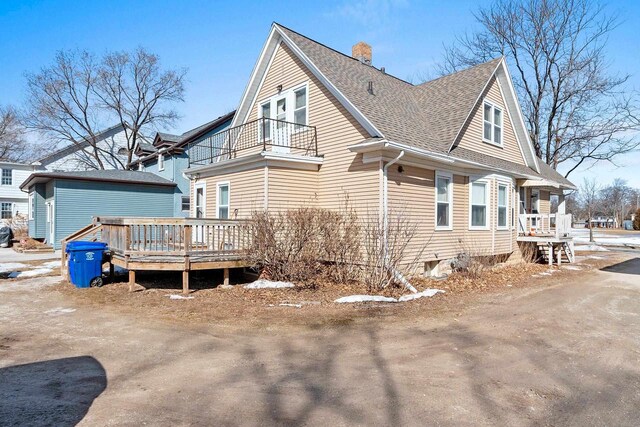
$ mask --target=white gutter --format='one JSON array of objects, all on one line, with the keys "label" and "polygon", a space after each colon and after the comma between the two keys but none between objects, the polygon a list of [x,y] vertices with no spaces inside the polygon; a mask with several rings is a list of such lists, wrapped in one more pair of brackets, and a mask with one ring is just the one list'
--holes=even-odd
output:
[{"label": "white gutter", "polygon": [[[404,156],[405,151],[401,150],[397,157],[387,163],[383,168],[383,231],[384,257],[384,263],[387,269],[390,271],[394,278],[412,292],[417,294],[417,289],[396,269],[389,265],[388,260],[388,238],[387,234],[388,226],[388,169],[400,160]],[[385,148],[389,144],[385,143]]]}]

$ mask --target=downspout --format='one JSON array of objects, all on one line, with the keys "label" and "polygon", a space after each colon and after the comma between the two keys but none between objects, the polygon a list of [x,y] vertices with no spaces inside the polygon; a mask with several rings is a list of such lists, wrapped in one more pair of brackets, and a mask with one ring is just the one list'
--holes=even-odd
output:
[{"label": "downspout", "polygon": [[406,151],[401,150],[397,157],[387,163],[383,168],[383,231],[384,259],[385,267],[390,271],[394,278],[412,292],[417,294],[417,290],[399,271],[388,264],[388,237],[387,233],[388,227],[388,168],[398,162],[404,155]]}]

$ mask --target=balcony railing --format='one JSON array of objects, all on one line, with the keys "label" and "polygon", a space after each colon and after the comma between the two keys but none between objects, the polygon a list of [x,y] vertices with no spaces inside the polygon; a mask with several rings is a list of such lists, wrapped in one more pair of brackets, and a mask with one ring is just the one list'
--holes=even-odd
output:
[{"label": "balcony railing", "polygon": [[269,151],[281,153],[288,153],[306,156],[318,156],[316,127],[273,119],[261,118],[220,132],[197,142],[188,145],[189,166],[205,165],[236,158],[241,155],[258,153],[262,151]]},{"label": "balcony railing", "polygon": [[527,236],[536,237],[534,236],[546,237],[551,236],[557,238],[566,238],[571,237],[572,215],[568,214],[520,214],[518,218],[518,234],[521,236]]}]

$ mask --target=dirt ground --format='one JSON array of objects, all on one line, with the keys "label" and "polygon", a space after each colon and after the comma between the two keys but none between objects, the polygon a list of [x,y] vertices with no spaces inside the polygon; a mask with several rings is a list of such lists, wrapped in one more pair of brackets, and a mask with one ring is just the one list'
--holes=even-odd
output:
[{"label": "dirt ground", "polygon": [[489,283],[474,288],[462,281],[446,284],[448,293],[403,304],[339,306],[324,300],[305,304],[300,308],[277,305],[285,298],[298,303],[307,297],[304,290],[293,298],[284,291],[253,291],[274,293],[241,311],[233,300],[246,301],[248,289],[196,291],[192,300],[170,300],[165,295],[177,292],[163,288],[127,294],[121,284],[94,290],[75,290],[51,277],[0,281],[0,425],[286,425],[637,425],[640,414],[640,254],[606,252],[579,258],[579,263],[549,274],[545,268],[528,272],[528,279],[510,282],[505,271],[497,271]]}]

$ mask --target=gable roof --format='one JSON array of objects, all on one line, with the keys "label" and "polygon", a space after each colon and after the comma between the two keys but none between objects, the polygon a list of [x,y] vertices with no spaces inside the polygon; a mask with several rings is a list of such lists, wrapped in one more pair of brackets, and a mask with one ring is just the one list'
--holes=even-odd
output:
[{"label": "gable roof", "polygon": [[[82,140],[77,143],[72,143],[61,148],[39,159],[31,164],[38,163],[42,165],[46,165],[58,159],[73,153],[89,146],[88,136],[85,136]],[[109,135],[114,133],[123,129],[122,124],[117,124],[96,133],[96,139],[101,140],[107,138]]]},{"label": "gable roof", "polygon": [[[416,147],[435,154],[455,157],[455,144],[485,90],[494,77],[503,89],[508,109],[515,115],[512,121],[516,133],[516,137],[529,171],[537,176],[541,170],[525,126],[504,58],[500,57],[479,65],[417,85],[412,84],[333,49],[279,24],[274,22],[270,34],[253,71],[232,126],[236,126],[246,121],[260,86],[263,76],[267,71],[269,60],[279,45],[283,42],[344,106],[372,137]],[[467,156],[466,151],[458,151],[459,156]],[[373,87],[373,93],[368,93],[369,84]],[[491,157],[483,155],[483,160]]]},{"label": "gable roof", "polygon": [[126,183],[144,185],[167,186],[176,187],[175,183],[152,173],[135,171],[121,170],[93,170],[91,171],[53,172],[38,172],[31,174],[20,186],[20,190],[24,190],[33,184],[41,182],[47,182],[53,179],[60,179],[90,181]]},{"label": "gable roof", "polygon": [[178,135],[159,132],[157,133],[153,144],[148,147],[141,147],[139,158],[131,162],[128,166],[133,166],[151,159],[159,155],[161,149],[163,153],[168,152],[172,152],[180,150],[186,145],[195,139],[223,125],[234,118],[236,111],[234,110],[204,124]]}]

